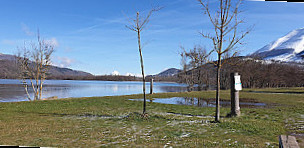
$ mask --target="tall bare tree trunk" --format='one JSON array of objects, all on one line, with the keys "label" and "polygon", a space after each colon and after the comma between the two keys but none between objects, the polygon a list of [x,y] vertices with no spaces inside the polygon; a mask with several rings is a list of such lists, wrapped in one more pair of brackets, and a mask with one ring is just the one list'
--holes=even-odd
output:
[{"label": "tall bare tree trunk", "polygon": [[24,86],[27,97],[30,102],[31,100],[28,90],[28,86],[25,81],[23,85]]},{"label": "tall bare tree trunk", "polygon": [[217,77],[216,79],[217,83],[216,94],[216,112],[215,121],[218,122],[220,121],[220,75],[221,65],[220,67],[221,63],[221,59],[218,59],[217,73]]},{"label": "tall bare tree trunk", "polygon": [[145,91],[146,93],[145,88],[145,81],[144,68],[143,59],[141,47],[140,31],[137,32],[138,36],[138,40],[139,52],[140,56],[141,68],[142,72],[143,88],[144,101],[143,106],[143,114],[147,113],[146,112],[146,96]]},{"label": "tall bare tree trunk", "polygon": [[130,20],[130,25],[126,25],[127,28],[131,30],[136,32],[137,33],[138,41],[138,45],[140,57],[141,67],[142,74],[143,88],[144,101],[143,106],[143,117],[146,117],[146,94],[145,81],[144,66],[142,52],[141,42],[141,38],[140,34],[141,32],[145,27],[149,21],[149,17],[151,16],[152,12],[160,10],[160,8],[156,9],[154,9],[150,10],[150,11],[146,17],[142,18],[139,13],[137,11],[136,18],[131,21]]},{"label": "tall bare tree trunk", "polygon": [[[224,21],[221,21],[220,32],[219,46],[218,50],[218,54],[217,71],[217,82],[216,99],[216,115],[215,120],[216,122],[220,122],[220,87],[221,89],[220,84],[220,75],[222,62],[221,64],[222,53],[223,39],[223,31]],[[221,7],[222,5],[222,0],[221,2]],[[222,11],[220,12],[222,13]],[[220,15],[222,16],[222,14]]]},{"label": "tall bare tree trunk", "polygon": [[36,100],[40,99],[38,98],[39,94],[39,88],[38,81],[38,77],[36,77],[36,82],[35,86],[36,84],[36,89],[35,100]]},{"label": "tall bare tree trunk", "polygon": [[41,100],[42,93],[43,83],[43,78],[41,77],[40,82],[39,86],[40,84],[39,93],[39,100]]}]

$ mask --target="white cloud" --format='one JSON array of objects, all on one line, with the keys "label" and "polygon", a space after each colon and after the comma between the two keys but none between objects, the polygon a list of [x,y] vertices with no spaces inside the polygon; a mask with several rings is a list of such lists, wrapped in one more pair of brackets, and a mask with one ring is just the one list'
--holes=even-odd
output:
[{"label": "white cloud", "polygon": [[[24,23],[21,23],[22,31],[24,31],[25,34],[29,36],[34,36],[35,34],[35,33],[31,31],[29,27]],[[49,44],[55,46],[53,47],[58,47],[59,45],[59,44],[56,38],[52,37],[54,38],[46,39],[44,41]]]},{"label": "white cloud", "polygon": [[133,76],[135,75],[131,73],[127,73],[124,75],[129,76]]},{"label": "white cloud", "polygon": [[45,40],[46,43],[54,46],[54,47],[58,47],[59,45],[59,44],[56,38],[53,38]]},{"label": "white cloud", "polygon": [[142,77],[142,74],[135,74],[136,77]]},{"label": "white cloud", "polygon": [[36,34],[30,30],[30,29],[26,24],[22,23],[21,22],[22,32],[23,30],[25,34],[29,36],[33,36]]},{"label": "white cloud", "polygon": [[119,75],[119,72],[118,71],[114,71],[110,74],[113,75]]},{"label": "white cloud", "polygon": [[53,65],[64,68],[71,66],[72,64],[76,62],[74,59],[71,59],[67,57],[60,57],[56,56],[53,61]]},{"label": "white cloud", "polygon": [[9,40],[5,39],[1,41],[1,44],[12,45],[16,45],[17,43],[17,42],[13,40]]},{"label": "white cloud", "polygon": [[73,49],[69,47],[65,47],[67,48],[64,48],[64,52],[68,52],[69,53],[73,51]]},{"label": "white cloud", "polygon": [[142,75],[140,74],[135,74],[127,72],[125,75],[126,76],[131,76],[142,77]]}]

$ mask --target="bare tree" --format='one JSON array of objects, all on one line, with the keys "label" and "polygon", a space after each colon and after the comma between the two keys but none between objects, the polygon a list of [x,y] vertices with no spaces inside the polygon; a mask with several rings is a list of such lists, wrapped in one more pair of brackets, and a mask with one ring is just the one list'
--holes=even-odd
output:
[{"label": "bare tree", "polygon": [[[42,95],[43,83],[46,78],[49,67],[51,63],[51,56],[54,50],[54,45],[51,43],[47,41],[40,38],[39,31],[38,32],[37,39],[37,43],[32,43],[29,45],[24,45],[20,50],[20,47],[18,53],[17,57],[17,61],[19,72],[19,76],[22,81],[28,100],[32,101],[33,100],[40,100]],[[34,94],[34,98],[32,100],[29,94],[29,90],[28,89],[29,85],[33,90]],[[28,84],[28,80],[29,82],[31,84]]]},{"label": "bare tree", "polygon": [[[203,69],[204,64],[208,63],[209,61],[209,57],[210,53],[207,53],[207,50],[198,45],[196,45],[193,47],[194,48],[187,51],[183,46],[179,47],[183,50],[180,54],[182,59],[181,58],[181,63],[183,68],[183,72],[181,74],[181,78],[188,84],[190,88],[195,84],[199,85],[198,86],[198,90],[202,90],[202,88],[204,84],[208,85],[208,79],[204,79],[209,76],[208,75],[207,71]],[[186,74],[188,70],[190,74]]]},{"label": "bare tree", "polygon": [[153,12],[160,10],[160,8],[156,9],[154,9],[150,10],[148,14],[145,16],[141,16],[139,12],[136,13],[136,17],[132,19],[129,19],[129,25],[126,25],[127,28],[131,30],[136,32],[137,33],[138,45],[139,53],[140,57],[141,69],[142,73],[143,89],[144,100],[143,105],[143,116],[146,116],[146,101],[145,84],[145,79],[144,66],[142,52],[141,35],[141,33],[145,28],[149,22],[150,16],[151,16]]},{"label": "bare tree", "polygon": [[201,32],[201,35],[205,38],[212,40],[213,45],[213,49],[217,54],[217,61],[215,64],[217,68],[217,76],[216,101],[216,112],[215,121],[219,123],[220,113],[220,78],[221,68],[223,64],[222,61],[222,55],[229,51],[231,52],[235,49],[237,44],[241,43],[240,41],[249,33],[249,29],[243,32],[238,32],[239,25],[244,22],[242,20],[238,20],[238,14],[240,13],[239,9],[240,3],[241,5],[242,0],[235,1],[229,0],[219,0],[219,5],[217,10],[212,11],[210,6],[208,2],[200,0],[198,0],[204,12],[208,17],[214,27],[214,31],[213,35],[206,33]]},{"label": "bare tree", "polygon": [[182,46],[179,47],[182,49],[182,50],[180,54],[181,58],[181,63],[180,63],[182,67],[182,73],[181,71],[178,75],[179,79],[182,83],[186,83],[188,85],[187,88],[187,89],[189,92],[193,90],[193,88],[195,81],[194,83],[194,78],[193,73],[188,73],[188,72],[191,68],[191,66],[189,64],[189,58],[186,54],[186,51],[184,47]]}]

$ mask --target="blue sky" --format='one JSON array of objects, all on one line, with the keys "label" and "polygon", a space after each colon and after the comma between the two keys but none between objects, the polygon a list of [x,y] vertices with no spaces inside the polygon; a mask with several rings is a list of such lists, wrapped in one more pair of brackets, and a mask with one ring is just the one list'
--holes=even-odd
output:
[{"label": "blue sky", "polygon": [[[155,74],[165,69],[174,67],[180,69],[179,45],[190,48],[197,44],[201,45],[207,48],[211,48],[211,42],[201,37],[199,31],[212,32],[212,27],[208,19],[202,12],[201,7],[196,0],[0,0],[0,53],[9,54],[15,54],[18,46],[22,46],[25,41],[34,41],[37,28],[39,28],[41,36],[47,40],[51,40],[56,46],[56,50],[53,56],[53,61],[56,65],[89,72],[96,75],[105,74],[109,74],[115,70],[122,74],[130,73],[135,74],[140,74],[140,67],[136,33],[127,29],[124,25],[128,24],[127,17],[134,17],[137,11],[144,13],[148,12],[151,7],[157,5],[165,7],[153,15],[147,28],[142,35],[142,42],[145,43],[143,51],[145,70],[147,74]],[[245,1],[241,7],[244,11],[240,16],[246,21],[242,25],[244,29],[253,25],[255,26],[251,33],[244,39],[245,45],[239,48],[241,55],[246,55],[255,51],[274,40],[286,34],[292,30],[304,27],[304,3],[269,2],[255,1]]]}]

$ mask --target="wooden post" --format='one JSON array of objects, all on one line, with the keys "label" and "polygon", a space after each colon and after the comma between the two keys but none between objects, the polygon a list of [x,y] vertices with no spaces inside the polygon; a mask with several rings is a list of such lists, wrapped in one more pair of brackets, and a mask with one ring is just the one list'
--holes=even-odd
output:
[{"label": "wooden post", "polygon": [[150,94],[153,94],[153,78],[151,78],[150,85]]},{"label": "wooden post", "polygon": [[295,137],[293,136],[284,135],[280,135],[279,138],[279,148],[300,148],[297,142]]},{"label": "wooden post", "polygon": [[239,90],[241,90],[241,86],[238,85],[241,85],[240,79],[240,75],[237,74],[239,73],[231,73],[231,102],[231,111],[230,116],[240,116],[240,112],[239,99]]}]

